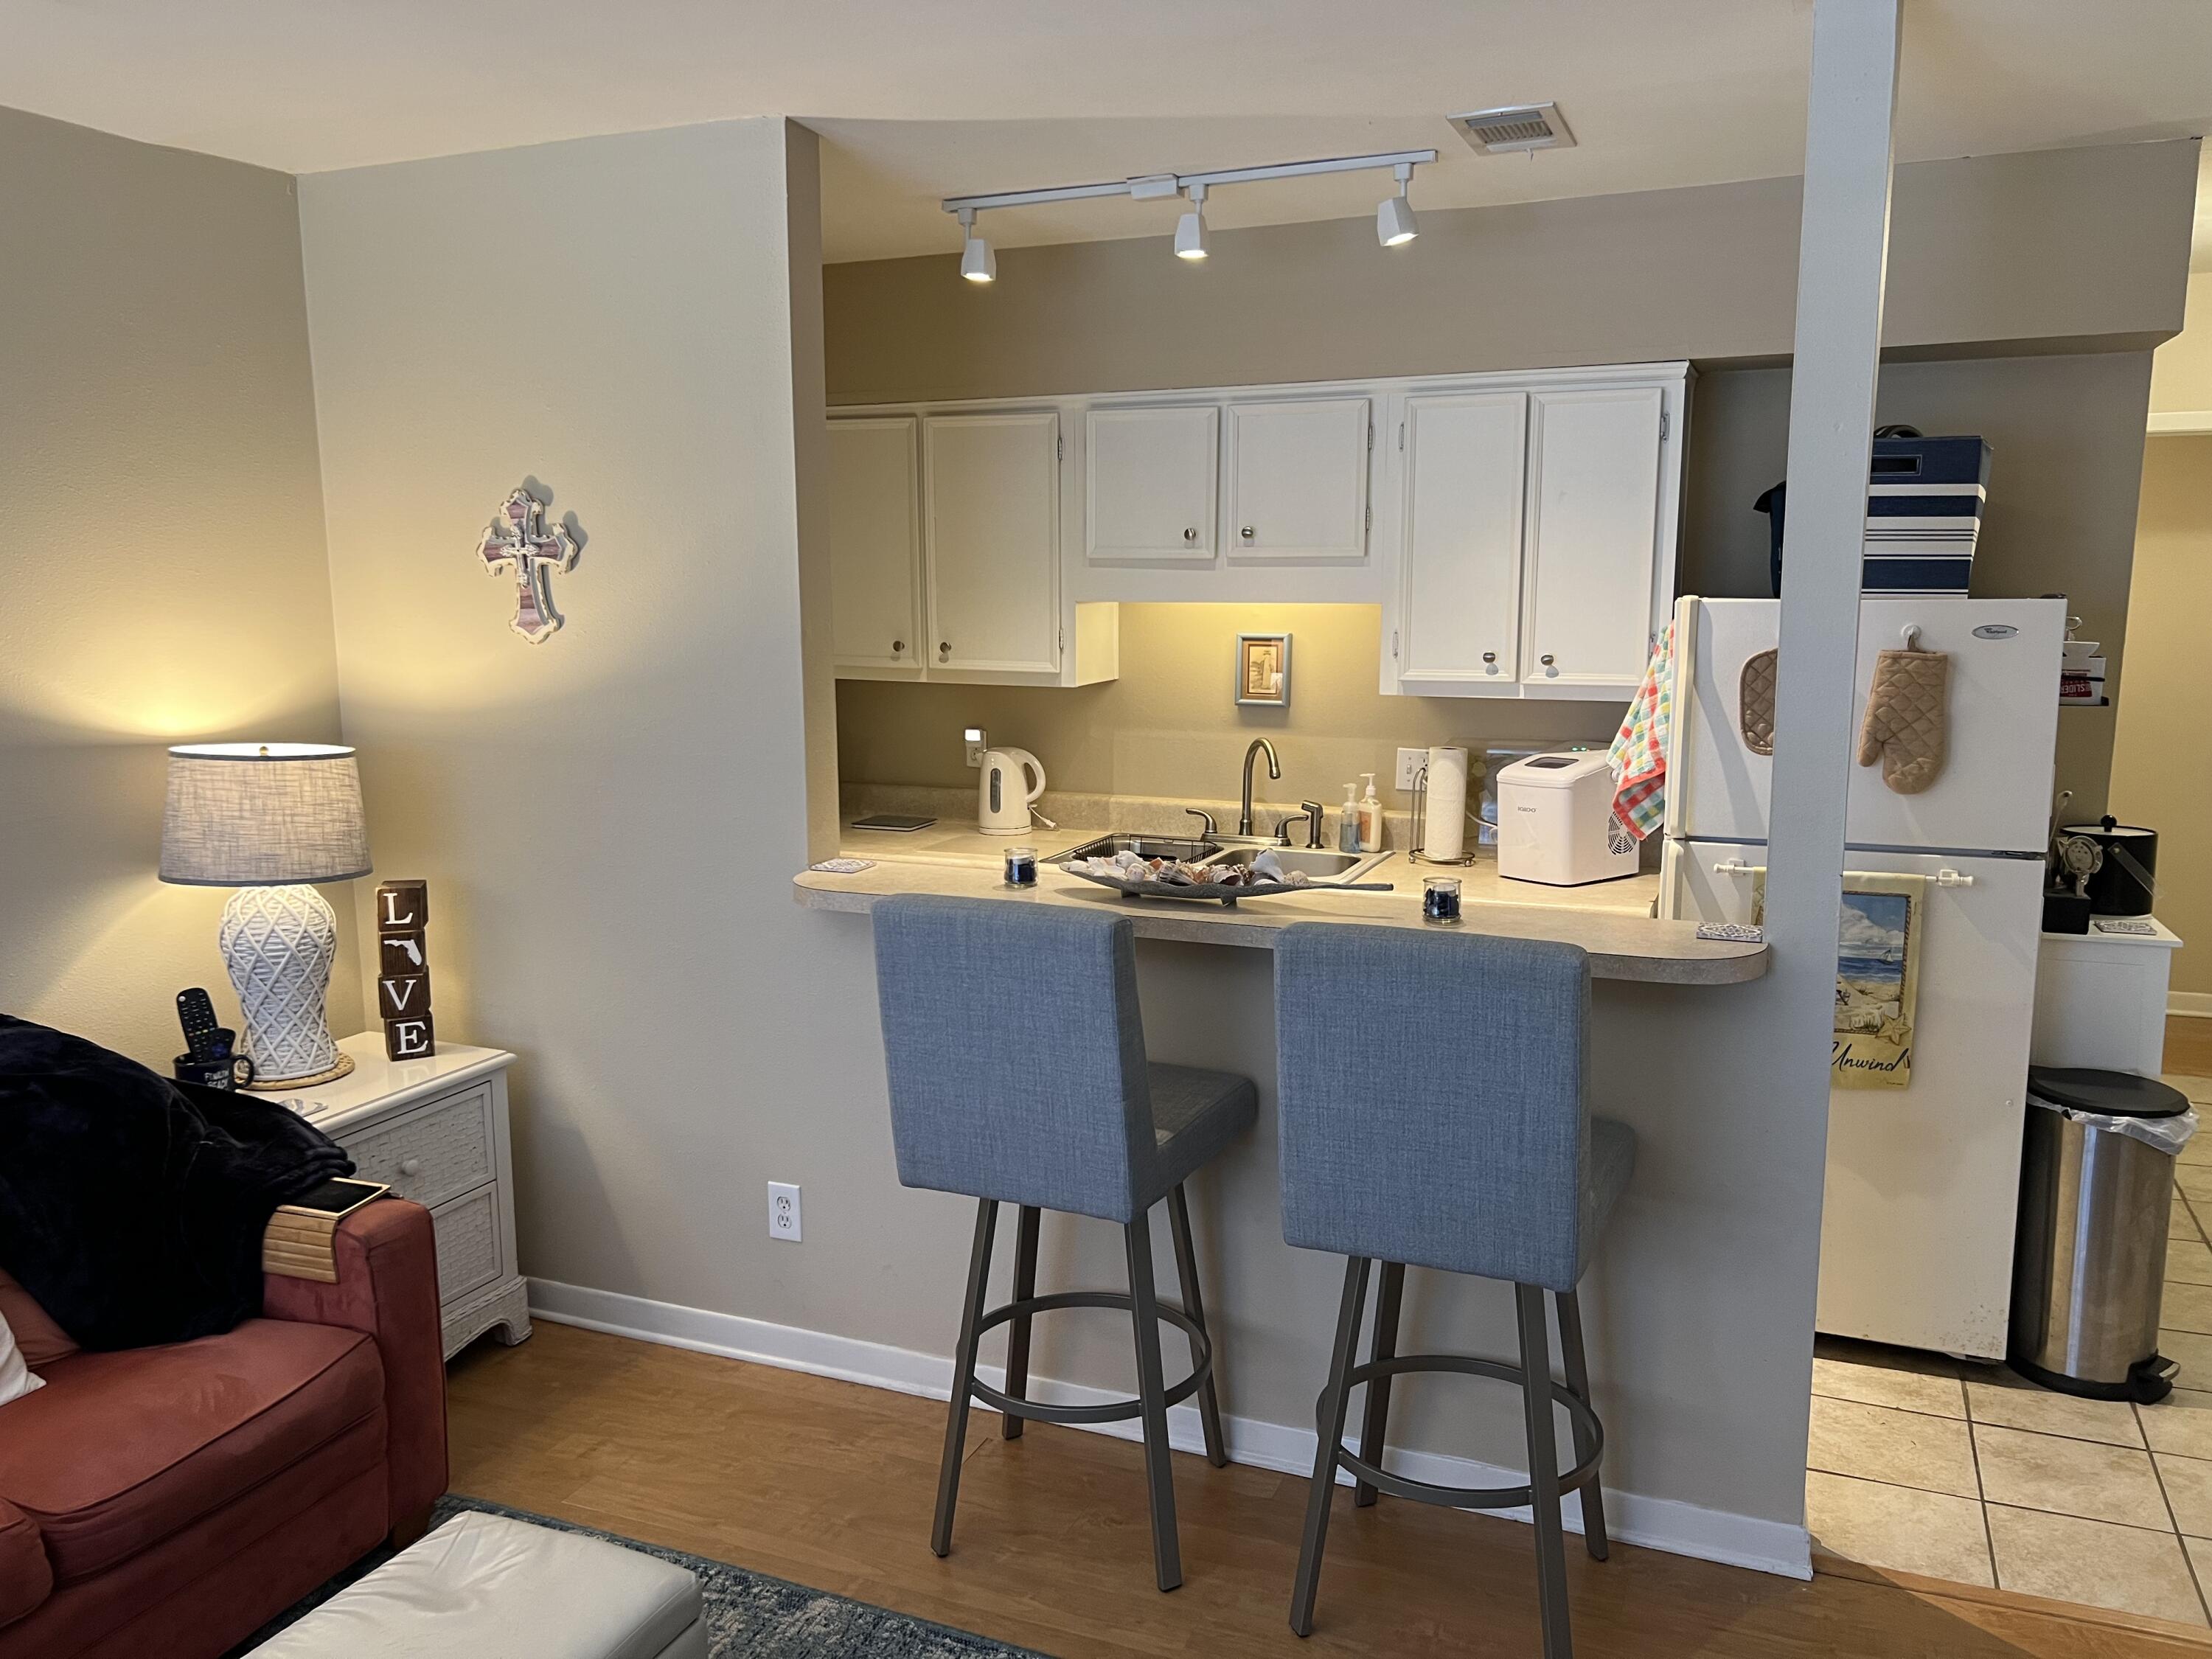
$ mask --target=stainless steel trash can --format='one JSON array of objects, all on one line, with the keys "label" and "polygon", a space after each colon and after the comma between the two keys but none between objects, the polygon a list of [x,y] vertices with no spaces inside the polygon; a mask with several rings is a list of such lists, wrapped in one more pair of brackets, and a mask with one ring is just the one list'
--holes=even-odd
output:
[{"label": "stainless steel trash can", "polygon": [[2156,1352],[2176,1154],[2195,1126],[2185,1096],[2154,1079],[2095,1070],[2030,1069],[2008,1358],[2015,1370],[2047,1388],[2093,1398],[2155,1401],[2170,1392],[2174,1365]]}]

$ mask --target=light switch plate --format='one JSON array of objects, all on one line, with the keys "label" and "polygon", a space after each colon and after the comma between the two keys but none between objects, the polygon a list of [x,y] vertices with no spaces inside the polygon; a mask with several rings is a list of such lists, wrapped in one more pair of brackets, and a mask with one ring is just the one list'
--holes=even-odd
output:
[{"label": "light switch plate", "polygon": [[1420,771],[1427,763],[1429,750],[1425,748],[1401,748],[1397,750],[1396,787],[1402,791],[1410,790],[1414,787]]}]

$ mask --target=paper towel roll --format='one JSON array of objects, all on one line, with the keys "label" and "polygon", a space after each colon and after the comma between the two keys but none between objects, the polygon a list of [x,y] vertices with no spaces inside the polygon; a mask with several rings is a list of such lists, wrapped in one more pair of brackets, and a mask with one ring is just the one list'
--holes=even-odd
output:
[{"label": "paper towel roll", "polygon": [[1455,860],[1463,854],[1469,751],[1456,746],[1437,746],[1429,750],[1425,820],[1422,828],[1422,850],[1425,857],[1439,860]]}]

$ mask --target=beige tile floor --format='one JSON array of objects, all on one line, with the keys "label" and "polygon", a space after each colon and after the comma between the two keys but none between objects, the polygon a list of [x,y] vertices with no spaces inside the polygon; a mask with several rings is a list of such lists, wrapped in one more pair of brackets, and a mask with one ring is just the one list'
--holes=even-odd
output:
[{"label": "beige tile floor", "polygon": [[[2162,1313],[2161,1352],[2179,1362],[2179,1385],[2167,1401],[2152,1407],[2077,1399],[2036,1388],[2004,1369],[1823,1337],[1815,1352],[1807,1494],[1808,1523],[1820,1549],[1869,1565],[2207,1626],[2212,1620],[2212,1132],[2187,1148],[2177,1173]],[[2196,1101],[2212,1109],[2212,1078],[2168,1076]]]}]

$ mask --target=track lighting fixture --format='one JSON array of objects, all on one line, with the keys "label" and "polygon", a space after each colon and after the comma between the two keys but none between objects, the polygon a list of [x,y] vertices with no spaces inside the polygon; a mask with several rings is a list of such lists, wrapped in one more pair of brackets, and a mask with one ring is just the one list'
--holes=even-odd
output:
[{"label": "track lighting fixture", "polygon": [[1189,262],[1202,261],[1208,258],[1203,210],[1206,187],[1202,182],[1189,186],[1190,208],[1179,219],[1174,237],[1174,252],[1178,258]]},{"label": "track lighting fixture", "polygon": [[975,209],[964,208],[958,211],[963,231],[963,246],[961,267],[962,276],[973,283],[988,284],[995,280],[996,269],[995,255],[987,240],[976,234],[974,228]]},{"label": "track lighting fixture", "polygon": [[1418,225],[1406,192],[1414,167],[1437,160],[1434,149],[1265,165],[1187,174],[1158,173],[1114,181],[951,198],[940,204],[946,212],[957,214],[963,233],[961,274],[969,281],[986,284],[995,278],[995,258],[988,241],[975,230],[979,210],[1121,196],[1145,202],[1179,195],[1188,198],[1189,206],[1180,216],[1173,239],[1176,257],[1196,263],[1208,257],[1203,204],[1211,186],[1389,167],[1395,170],[1399,190],[1377,207],[1377,239],[1385,246],[1400,246],[1418,235]]},{"label": "track lighting fixture", "polygon": [[1413,164],[1401,161],[1395,169],[1398,183],[1396,194],[1383,199],[1377,210],[1376,232],[1379,243],[1385,247],[1399,246],[1413,240],[1419,234],[1416,218],[1407,195]]}]

